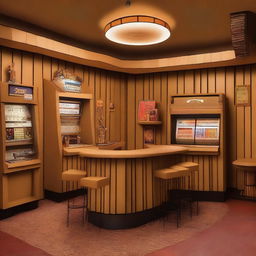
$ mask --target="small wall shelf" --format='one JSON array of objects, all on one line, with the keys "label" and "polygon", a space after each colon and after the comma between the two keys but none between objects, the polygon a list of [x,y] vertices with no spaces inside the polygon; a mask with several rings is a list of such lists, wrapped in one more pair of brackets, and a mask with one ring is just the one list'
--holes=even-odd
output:
[{"label": "small wall shelf", "polygon": [[138,124],[145,125],[161,125],[162,123],[162,121],[138,121]]},{"label": "small wall shelf", "polygon": [[94,98],[92,96],[92,94],[86,93],[81,93],[65,92],[60,92],[58,93],[59,97],[67,98],[80,99],[90,99]]}]

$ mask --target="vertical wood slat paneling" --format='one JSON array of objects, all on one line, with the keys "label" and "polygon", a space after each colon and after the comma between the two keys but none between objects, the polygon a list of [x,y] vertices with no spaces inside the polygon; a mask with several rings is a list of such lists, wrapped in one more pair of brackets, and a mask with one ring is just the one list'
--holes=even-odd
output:
[{"label": "vertical wood slat paneling", "polygon": [[[168,96],[167,103],[170,104],[171,96],[177,94],[178,76],[176,73],[169,73],[168,76],[168,93],[167,98]],[[170,115],[169,104],[168,106],[168,115],[167,132],[167,143],[170,144],[171,142],[171,134],[170,132],[172,128],[171,125]]]},{"label": "vertical wood slat paneling", "polygon": [[22,55],[20,51],[13,51],[13,62],[15,65],[16,81],[16,82],[21,84],[22,82]]},{"label": "vertical wood slat paneling", "polygon": [[121,141],[121,115],[122,117],[123,113],[121,113],[121,104],[122,106],[121,97],[121,79],[119,75],[115,75],[114,77],[115,79],[114,88],[115,88],[113,97],[113,101],[115,106],[115,112],[114,110],[115,115],[114,124],[115,122],[115,127],[111,132],[115,134],[113,135],[114,141]]},{"label": "vertical wood slat paneling", "polygon": [[231,187],[236,187],[237,181],[236,177],[237,179],[236,171],[232,166],[232,161],[236,160],[236,146],[237,148],[236,132],[237,128],[235,124],[236,122],[236,110],[234,97],[235,95],[234,81],[235,77],[235,71],[233,67],[231,68],[227,68],[226,71],[226,103],[226,142],[228,143],[232,142],[231,146],[228,146],[226,150],[227,150],[227,154],[228,178],[228,186]]},{"label": "vertical wood slat paneling", "polygon": [[252,128],[251,126],[252,134],[252,157],[256,158],[256,99],[256,64],[255,64],[251,66],[251,108],[252,112],[251,117],[252,118],[251,122]]},{"label": "vertical wood slat paneling", "polygon": [[[160,113],[163,113],[163,106],[162,108],[163,103],[161,97],[162,81],[162,75],[161,77],[160,73],[158,73],[154,75],[154,100],[157,102]],[[161,144],[162,131],[156,127],[155,130],[155,143],[157,144]]]},{"label": "vertical wood slat paneling", "polygon": [[[236,109],[236,114],[237,132],[236,136],[237,142],[237,149],[236,147],[237,153],[237,158],[244,158],[245,154],[245,150],[244,152],[245,146],[245,139],[244,141],[245,135],[245,125],[244,121],[245,121],[244,111],[245,107],[243,106],[237,106]],[[240,67],[236,67],[235,80],[235,87],[236,87],[243,84],[244,82],[244,67],[242,66],[238,66]],[[240,186],[242,185],[240,184],[244,184],[244,176],[242,172],[238,171],[237,174],[237,185]]]},{"label": "vertical wood slat paneling", "polygon": [[[251,97],[255,96],[255,91],[256,71],[255,65],[238,67],[215,68],[196,70],[172,72],[168,72],[167,89],[165,83],[164,73],[144,75],[144,86],[143,91],[145,100],[149,98],[153,100],[159,101],[161,110],[166,113],[167,124],[162,125],[165,127],[158,129],[157,139],[157,143],[171,143],[170,129],[171,130],[168,110],[164,110],[164,105],[168,106],[171,95],[181,94],[206,93],[221,93],[226,95],[226,118],[225,122],[227,131],[225,135],[227,140],[227,155],[220,151],[220,156],[193,156],[192,161],[198,161],[200,166],[199,173],[195,175],[196,184],[195,185],[199,190],[212,191],[222,191],[226,190],[226,184],[228,181],[228,186],[234,187],[238,187],[243,180],[242,175],[236,175],[236,171],[232,167],[232,161],[239,157],[248,157],[256,155],[256,147],[254,142],[256,136],[254,131],[256,114],[254,101],[252,100],[251,106],[245,107],[235,106],[235,86],[245,84],[251,85]],[[137,129],[134,129],[133,134],[129,133],[129,136],[141,136],[137,133]],[[137,93],[142,94],[135,87],[135,93],[133,87],[133,97]],[[228,178],[226,181],[226,168],[228,172]],[[165,117],[161,117],[164,124],[165,123]],[[131,78],[128,82],[128,91],[130,84]],[[227,168],[224,164],[227,159]],[[129,109],[127,113],[130,118]],[[150,88],[148,91],[148,85]]]},{"label": "vertical wood slat paneling", "polygon": [[136,116],[136,102],[135,98],[136,94],[135,82],[135,78],[131,76],[128,76],[127,96],[127,119],[129,116],[129,122],[127,122],[127,135],[128,133],[127,140],[127,149],[133,149],[135,148],[136,132],[135,134]]},{"label": "vertical wood slat paneling", "polygon": [[167,128],[168,112],[168,97],[165,96],[168,95],[168,78],[167,73],[162,73],[162,77],[161,86],[162,87],[161,92],[161,106],[160,117],[162,121],[162,131],[161,129],[157,129],[162,133],[161,140],[161,144],[167,144],[167,135],[168,131]]},{"label": "vertical wood slat paneling", "polygon": [[143,148],[143,126],[139,125],[137,121],[137,117],[139,102],[144,99],[143,90],[143,77],[144,76],[140,75],[136,77],[136,85],[135,83],[136,89],[136,98],[135,96],[136,101],[135,104],[136,104],[135,108],[136,108],[135,120],[136,134],[136,149]]},{"label": "vertical wood slat paneling", "polygon": [[[39,118],[38,116],[39,122],[39,134],[38,143],[40,147],[38,153],[40,157],[40,159],[43,159],[43,81],[42,76],[43,78],[42,69],[43,65],[42,56],[40,55],[35,55],[34,58],[34,66],[33,70],[34,72],[33,79],[33,83],[34,87],[36,87],[38,91],[38,104]],[[41,187],[40,188],[42,198],[43,196],[43,171],[39,172],[41,176],[40,178],[41,184],[40,182]],[[42,169],[43,170],[43,166],[42,165]]]},{"label": "vertical wood slat paneling", "polygon": [[33,74],[34,62],[33,55],[30,53],[23,52],[22,55],[22,83],[25,84],[32,85],[33,83]]},{"label": "vertical wood slat paneling", "polygon": [[[225,149],[225,153],[221,150],[217,159],[218,163],[218,168],[216,173],[215,171],[215,175],[217,175],[218,187],[218,191],[225,191],[226,189],[226,151]],[[225,86],[225,69],[223,68],[217,68],[216,71],[216,84],[215,89],[216,87],[216,93],[224,94],[224,96],[226,91]],[[220,142],[220,148],[224,148],[225,142],[224,145],[222,139]],[[224,142],[226,138],[226,134],[221,134],[221,137],[224,137]],[[223,119],[222,123],[225,125],[226,120]],[[225,116],[226,118],[226,113]]]},{"label": "vertical wood slat paneling", "polygon": [[[136,100],[141,95],[146,99],[152,99],[159,98],[162,111],[167,113],[163,106],[167,106],[171,95],[189,93],[202,93],[221,92],[226,94],[227,102],[227,119],[228,129],[227,138],[229,143],[228,160],[228,170],[230,182],[230,186],[235,187],[243,178],[235,173],[232,169],[231,161],[239,157],[256,156],[256,134],[255,130],[256,116],[256,104],[254,100],[256,93],[255,85],[256,83],[256,70],[255,65],[233,68],[206,69],[190,71],[168,72],[167,85],[165,82],[165,74],[153,74],[143,75],[139,80],[138,76],[125,76],[124,80],[129,84],[120,89],[120,78],[112,78],[122,92],[117,92],[127,99],[127,112],[123,114],[124,108],[119,108],[119,102],[116,115],[119,124],[121,115],[129,117],[129,123],[121,122],[121,128],[127,129],[129,135],[127,139],[128,148],[135,148],[135,142],[139,141],[138,146],[143,140],[142,126],[136,128],[137,114],[136,107],[138,103]],[[1,78],[3,82],[8,80],[7,68],[13,60],[15,62],[17,82],[37,84],[40,79],[39,70],[42,64],[42,77],[46,79],[51,79],[54,72],[57,68],[64,67],[69,67],[73,70],[83,75],[87,92],[94,92],[98,93],[106,99],[110,89],[105,79],[113,74],[110,72],[102,72],[95,69],[67,63],[46,57],[35,56],[34,54],[11,50],[7,48],[2,48],[1,71]],[[202,169],[198,176],[199,178],[198,183],[199,189],[211,189],[215,191],[217,187],[220,192],[225,186],[220,183],[224,176],[220,169],[221,162],[214,157],[199,157],[200,167],[209,166],[208,170]],[[234,104],[234,92],[235,86],[244,83],[251,86],[251,107],[236,107]],[[157,139],[158,143],[170,143],[170,127],[169,113],[166,117],[167,123],[167,130],[159,128]],[[108,105],[106,102],[106,119],[108,118]],[[136,88],[140,88],[139,94],[136,96],[138,92]],[[72,165],[69,160],[68,167]],[[193,157],[195,162],[198,157]],[[138,80],[141,85],[137,85]],[[124,134],[121,138],[126,138]],[[115,77],[120,75],[112,75]]]},{"label": "vertical wood slat paneling", "polygon": [[9,77],[8,71],[8,67],[12,62],[12,52],[11,50],[6,48],[2,48],[2,55],[1,76],[3,82],[6,81],[8,81]]}]

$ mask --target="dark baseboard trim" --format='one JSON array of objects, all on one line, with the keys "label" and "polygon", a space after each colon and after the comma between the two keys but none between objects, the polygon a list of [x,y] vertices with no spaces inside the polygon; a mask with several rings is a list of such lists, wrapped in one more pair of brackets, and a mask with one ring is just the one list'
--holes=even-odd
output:
[{"label": "dark baseboard trim", "polygon": [[209,201],[222,202],[226,201],[227,197],[226,196],[226,192],[207,191],[206,191],[193,191],[193,196],[196,200],[201,201]]},{"label": "dark baseboard trim", "polygon": [[142,225],[159,218],[165,214],[166,214],[166,212],[164,206],[159,206],[161,207],[156,207],[148,210],[135,213],[127,214],[104,214],[90,211],[89,213],[88,211],[88,221],[93,224],[99,227],[107,229],[124,229],[133,228]]},{"label": "dark baseboard trim", "polygon": [[241,190],[240,190],[233,188],[229,188],[227,192],[227,197],[231,199],[243,200],[250,201],[256,201],[256,197],[252,197],[244,196],[241,195]]},{"label": "dark baseboard trim", "polygon": [[35,201],[20,205],[6,209],[0,209],[0,220],[10,217],[22,212],[32,210],[37,208],[38,206],[38,201],[39,200]]},{"label": "dark baseboard trim", "polygon": [[77,196],[83,195],[85,192],[85,190],[83,189],[80,189],[76,190],[67,192],[59,193],[47,190],[44,191],[44,197],[47,199],[57,202],[61,202],[71,198],[73,198]]},{"label": "dark baseboard trim", "polygon": [[[153,208],[148,210],[135,213],[127,214],[104,214],[90,211],[88,214],[88,221],[93,224],[99,227],[107,229],[122,229],[133,228],[147,223],[151,221],[159,218],[167,214],[167,206],[171,211],[170,205],[166,204],[158,207]],[[193,199],[200,201],[209,201],[224,202],[226,199],[226,192],[200,191],[193,191]]]}]

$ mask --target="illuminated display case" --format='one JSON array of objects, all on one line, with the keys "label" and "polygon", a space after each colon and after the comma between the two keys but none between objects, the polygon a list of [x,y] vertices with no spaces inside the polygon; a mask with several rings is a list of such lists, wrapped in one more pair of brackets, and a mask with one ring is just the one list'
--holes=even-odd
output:
[{"label": "illuminated display case", "polygon": [[21,161],[31,160],[36,157],[36,154],[33,143],[33,130],[32,113],[32,109],[30,105],[20,104],[5,104],[5,118],[6,140],[6,154],[5,161],[9,163]]},{"label": "illuminated display case", "polygon": [[0,153],[0,173],[2,194],[0,200],[0,205],[1,209],[6,209],[23,204],[39,200],[42,196],[41,163],[41,152],[38,138],[39,134],[39,117],[37,93],[37,87],[28,85],[8,83],[1,83],[0,88],[0,99],[1,117],[0,115],[2,129],[0,138],[1,142]]}]

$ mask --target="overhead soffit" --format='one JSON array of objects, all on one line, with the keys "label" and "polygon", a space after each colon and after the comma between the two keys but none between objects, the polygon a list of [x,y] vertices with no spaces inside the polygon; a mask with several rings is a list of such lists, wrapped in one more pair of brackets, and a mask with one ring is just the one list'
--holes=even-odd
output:
[{"label": "overhead soffit", "polygon": [[[50,31],[49,36],[58,35],[63,39],[86,49],[116,57],[123,59],[150,59],[209,52],[231,49],[230,22],[229,17],[230,13],[247,10],[256,12],[255,0],[217,0],[213,1],[209,0],[196,0],[192,1],[184,0],[133,0],[130,7],[125,6],[125,0],[106,0],[108,1],[96,0],[92,1],[86,0],[46,0],[42,1],[26,0],[0,0],[0,9],[1,13],[7,16],[15,18],[36,26],[42,28],[41,33],[44,29]],[[167,22],[173,31],[170,39],[158,45],[140,47],[119,45],[107,40],[104,35],[104,27],[108,22],[121,16],[141,14],[159,17]]]}]

